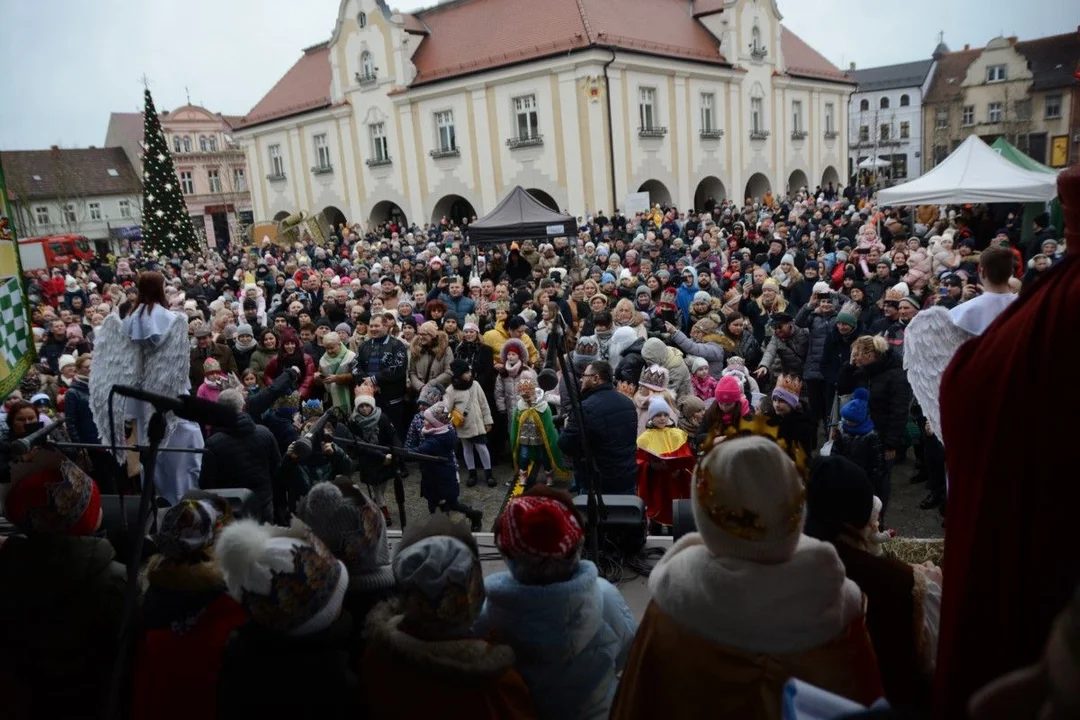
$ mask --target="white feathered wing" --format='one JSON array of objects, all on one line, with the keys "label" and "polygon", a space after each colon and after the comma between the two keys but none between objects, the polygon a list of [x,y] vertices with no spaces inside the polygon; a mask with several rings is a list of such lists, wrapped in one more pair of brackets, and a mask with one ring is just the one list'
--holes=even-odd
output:
[{"label": "white feathered wing", "polygon": [[975,336],[952,323],[948,310],[940,307],[932,307],[919,313],[913,318],[904,335],[904,346],[903,363],[913,393],[929,423],[933,433],[940,439],[941,433],[939,393],[943,374],[961,345]]}]

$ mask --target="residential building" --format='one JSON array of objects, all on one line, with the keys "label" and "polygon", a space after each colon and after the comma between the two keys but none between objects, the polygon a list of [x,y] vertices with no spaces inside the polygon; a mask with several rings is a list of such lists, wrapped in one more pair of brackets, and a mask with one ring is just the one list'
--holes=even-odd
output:
[{"label": "residential building", "polygon": [[[197,233],[209,243],[224,246],[231,237],[240,235],[253,221],[249,184],[250,180],[244,152],[232,137],[233,127],[240,117],[220,114],[196,105],[187,104],[172,111],[160,111],[159,119],[171,151],[180,186]],[[106,135],[106,145],[123,147],[133,166],[142,169],[144,120],[141,113],[112,113]]]},{"label": "residential building", "polygon": [[923,152],[930,166],[942,160],[969,135],[976,134],[989,143],[1002,136],[1039,162],[1058,168],[1075,163],[1080,155],[1080,91],[1080,32],[1080,28],[1070,33],[1024,41],[1011,36],[992,39],[983,49],[965,46],[963,50],[944,54],[924,100],[924,131]]},{"label": "residential building", "polygon": [[941,44],[932,58],[913,62],[857,70],[853,62],[847,73],[859,85],[849,99],[848,156],[847,177],[853,177],[858,164],[871,157],[878,157],[891,163],[886,172],[892,181],[903,181],[919,177],[922,173],[923,99],[933,76],[939,54],[948,50]]},{"label": "residential building", "polygon": [[[653,202],[672,202],[683,208],[702,207],[710,199],[761,197],[767,191],[840,182],[847,156],[847,96],[853,86],[848,77],[784,26],[774,0],[538,0],[528,3],[495,0],[455,0],[411,14],[391,12],[383,0],[343,0],[330,40],[310,48],[234,129],[248,155],[256,219],[282,218],[297,211],[324,212],[329,222],[381,222],[392,216],[427,223],[448,216],[458,219],[486,213],[517,184],[550,206],[580,214],[625,206],[628,194],[648,191]],[[664,17],[664,31],[658,34],[647,18]]]},{"label": "residential building", "polygon": [[64,149],[54,146],[48,150],[6,151],[2,153],[4,172],[18,235],[23,238],[60,234],[81,235],[94,242],[97,252],[104,253],[118,249],[123,239],[137,235],[141,220],[141,183],[123,150],[117,147],[102,148]]}]

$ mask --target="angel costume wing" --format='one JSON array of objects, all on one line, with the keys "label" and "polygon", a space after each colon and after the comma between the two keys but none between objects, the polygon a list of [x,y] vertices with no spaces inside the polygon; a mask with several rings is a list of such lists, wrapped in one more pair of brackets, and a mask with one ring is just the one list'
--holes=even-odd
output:
[{"label": "angel costume wing", "polygon": [[[125,437],[124,420],[133,419],[138,420],[139,442],[146,442],[145,431],[152,409],[145,403],[117,396],[113,400],[113,414],[110,419],[108,399],[111,388],[117,384],[125,384],[172,397],[189,392],[190,346],[187,335],[187,323],[178,321],[179,315],[171,312],[173,319],[156,344],[134,341],[128,334],[118,314],[109,315],[96,333],[94,361],[89,383],[91,411],[103,444],[110,444],[113,438],[122,443]],[[170,414],[167,423],[166,438],[170,435],[178,420]]]},{"label": "angel costume wing", "polygon": [[954,324],[945,308],[935,306],[920,312],[913,318],[905,333],[903,363],[913,393],[929,423],[932,431],[937,437],[941,439],[939,392],[943,374],[957,351],[962,344],[975,336]]}]

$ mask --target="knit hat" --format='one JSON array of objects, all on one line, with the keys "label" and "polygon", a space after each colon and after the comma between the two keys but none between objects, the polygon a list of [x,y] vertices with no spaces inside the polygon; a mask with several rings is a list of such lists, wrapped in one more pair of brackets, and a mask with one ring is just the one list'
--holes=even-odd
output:
[{"label": "knit hat", "polygon": [[[154,539],[158,549],[163,556],[173,559],[184,559],[197,554],[213,545],[218,533],[222,528],[225,517],[221,507],[207,499],[184,498],[166,511],[159,525],[159,529]],[[222,503],[223,507],[228,507],[227,503]]]},{"label": "knit hat", "polygon": [[921,308],[921,303],[915,298],[911,296],[906,296],[900,300],[900,304],[908,304],[917,311]]},{"label": "knit hat", "polygon": [[236,336],[242,336],[244,335],[253,336],[253,330],[251,325],[245,323],[237,326],[236,331]]},{"label": "knit hat", "polygon": [[354,399],[353,406],[354,404],[354,409],[358,410],[364,404],[373,408],[377,407],[375,399],[372,395],[366,394],[359,394]]},{"label": "knit hat", "polygon": [[347,334],[351,335],[353,331],[352,327],[348,323],[342,322],[334,327],[335,332],[344,332]]},{"label": "knit hat", "polygon": [[516,338],[511,338],[505,342],[500,351],[500,359],[501,363],[506,364],[508,353],[515,352],[523,363],[528,360],[528,352],[524,342]]},{"label": "knit hat", "polygon": [[691,361],[690,367],[691,373],[697,374],[695,373],[702,368],[708,367],[708,361],[701,357],[694,356]]},{"label": "knit hat", "polygon": [[861,309],[856,303],[849,301],[842,306],[836,318],[836,323],[844,323],[853,327],[857,327],[858,319]]},{"label": "knit hat", "polygon": [[819,281],[814,284],[812,291],[812,295],[831,295],[831,289],[827,283],[822,281]]},{"label": "knit hat", "polygon": [[671,417],[672,411],[670,407],[663,397],[658,395],[651,397],[648,408],[647,420],[651,421],[657,414],[666,414]]},{"label": "knit hat", "polygon": [[794,264],[794,257],[789,253],[785,253],[781,259],[780,264]]},{"label": "knit hat", "polygon": [[688,419],[705,409],[705,402],[695,395],[690,394],[684,396],[678,400],[679,411],[681,419]]},{"label": "knit hat", "polygon": [[852,399],[841,407],[840,414],[843,421],[843,428],[851,434],[864,435],[874,430],[874,424],[869,415],[869,392],[864,388],[855,388]]},{"label": "knit hat", "polygon": [[744,396],[744,392],[738,380],[733,375],[726,375],[721,377],[714,391],[714,397],[717,403],[738,403]]},{"label": "knit hat", "polygon": [[609,283],[616,283],[616,278],[613,274],[609,272],[604,272],[601,278],[601,285]]},{"label": "knit hat", "polygon": [[94,534],[101,522],[101,504],[99,490],[93,479],[59,452],[39,449],[31,459],[12,465],[10,485],[1,486],[7,490],[0,498],[4,516],[24,533],[28,535],[42,534],[84,536]]},{"label": "knit hat", "polygon": [[432,638],[466,636],[481,611],[485,595],[482,571],[475,540],[465,528],[453,524],[442,514],[431,517],[420,530],[421,537],[414,541],[404,539],[393,560],[393,570],[404,615],[404,623]]},{"label": "knit hat", "polygon": [[662,392],[667,389],[669,377],[669,371],[665,368],[656,364],[652,364],[642,370],[639,381],[639,385],[657,392]]},{"label": "knit hat", "polygon": [[771,394],[772,399],[782,401],[789,405],[794,409],[799,407],[799,399],[801,394],[802,382],[798,377],[789,375],[781,375],[778,379],[774,388]]},{"label": "knit hat", "polygon": [[76,361],[76,356],[69,354],[62,354],[58,359],[58,370],[61,371],[66,367],[75,365]]},{"label": "knit hat", "polygon": [[865,527],[870,520],[874,503],[874,494],[872,486],[865,472],[858,464],[842,456],[819,457],[813,464],[807,490],[805,534],[824,541],[829,541],[844,533],[847,525],[855,531]]},{"label": "knit hat", "polygon": [[221,567],[230,595],[244,607],[253,622],[278,633],[295,636],[309,635],[326,629],[338,618],[349,582],[348,572],[306,525],[295,519],[289,528],[261,525],[253,520],[240,520],[224,529],[215,544],[215,554]]},{"label": "knit hat", "polygon": [[635,293],[635,297],[639,296],[643,294],[651,296],[651,290],[645,285],[641,285],[636,288]]},{"label": "knit hat", "polygon": [[502,554],[513,577],[523,584],[540,585],[567,581],[573,576],[580,558],[584,541],[583,523],[579,513],[575,510],[569,497],[563,494],[545,490],[539,494],[533,491],[510,500],[497,522],[494,534],[496,545]]},{"label": "knit hat", "polygon": [[219,361],[213,357],[207,357],[203,363],[203,370],[204,376],[214,373],[221,373],[222,371]]},{"label": "knit hat", "polygon": [[719,327],[714,319],[706,317],[699,320],[694,324],[692,329],[696,329],[706,335],[714,334],[718,331]]},{"label": "knit hat", "polygon": [[711,303],[712,297],[707,291],[699,290],[694,294],[693,298],[693,302],[698,302]]},{"label": "knit hat", "polygon": [[417,404],[420,405],[432,406],[439,402],[442,398],[444,390],[439,384],[429,383],[423,386],[417,398]]},{"label": "knit hat", "polygon": [[740,559],[763,564],[781,564],[793,555],[801,533],[804,510],[805,489],[795,465],[775,441],[759,436],[731,438],[718,443],[701,461],[696,469],[693,512],[698,530],[709,551],[717,557]]},{"label": "knit hat", "polygon": [[387,589],[393,586],[394,578],[390,563],[390,551],[387,539],[385,520],[379,508],[356,486],[346,483],[344,487],[336,483],[319,482],[297,504],[296,514],[345,566],[349,574],[349,587],[354,590],[371,591]]},{"label": "knit hat", "polygon": [[471,371],[471,367],[468,361],[459,358],[453,360],[450,366],[452,377],[456,379],[459,378],[467,372]]},{"label": "knit hat", "polygon": [[431,338],[437,337],[439,330],[438,324],[431,320],[424,322],[418,327],[417,332],[418,335],[424,335]]},{"label": "knit hat", "polygon": [[641,354],[643,359],[649,363],[665,366],[669,355],[669,348],[663,341],[658,338],[648,338],[642,346]]},{"label": "knit hat", "polygon": [[449,413],[443,404],[437,403],[428,408],[422,413],[426,423],[437,429],[446,428],[450,421]]}]

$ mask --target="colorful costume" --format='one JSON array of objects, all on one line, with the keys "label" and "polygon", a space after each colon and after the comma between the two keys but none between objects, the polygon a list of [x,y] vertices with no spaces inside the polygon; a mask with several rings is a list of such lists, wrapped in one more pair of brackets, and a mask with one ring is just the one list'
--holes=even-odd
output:
[{"label": "colorful costume", "polygon": [[[689,498],[692,472],[695,460],[686,432],[672,424],[672,411],[666,402],[657,395],[650,400],[649,417],[646,430],[638,437],[636,459],[638,470],[638,482],[637,493],[645,502],[648,519],[663,525],[673,525],[672,504],[674,500]],[[658,414],[668,418],[661,423],[657,418]]]},{"label": "colorful costume", "polygon": [[529,476],[536,477],[529,471],[535,462],[544,468],[548,482],[553,479],[564,481],[569,479],[570,471],[566,469],[558,443],[558,435],[553,423],[551,411],[542,391],[531,378],[523,378],[517,387],[519,395],[511,423],[510,435],[516,482],[513,494],[518,495],[534,483]]}]

